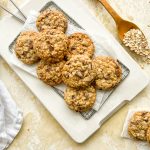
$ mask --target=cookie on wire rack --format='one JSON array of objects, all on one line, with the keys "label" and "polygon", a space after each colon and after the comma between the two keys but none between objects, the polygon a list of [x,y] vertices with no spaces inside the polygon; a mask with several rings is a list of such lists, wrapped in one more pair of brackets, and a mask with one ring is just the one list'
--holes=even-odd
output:
[{"label": "cookie on wire rack", "polygon": [[36,21],[36,25],[38,30],[41,31],[47,29],[47,28],[59,30],[65,33],[66,29],[67,29],[68,23],[67,19],[63,13],[57,10],[52,10],[48,9],[46,10],[42,12],[41,12]]},{"label": "cookie on wire rack", "polygon": [[62,32],[55,29],[50,30],[49,27],[48,29],[43,31],[44,32],[40,32],[34,43],[34,49],[36,50],[37,54],[40,58],[53,63],[62,61],[64,58],[67,52],[68,48],[68,39],[66,35]]},{"label": "cookie on wire rack", "polygon": [[68,46],[67,59],[69,59],[74,55],[86,55],[90,57],[91,59],[94,53],[95,49],[93,42],[87,34],[81,33],[75,33],[71,35],[68,38]]},{"label": "cookie on wire rack", "polygon": [[37,56],[36,51],[33,46],[33,44],[38,34],[37,32],[33,31],[25,31],[21,33],[17,39],[16,42],[14,50],[16,55],[19,60],[20,60],[25,64],[26,64],[30,65],[35,63],[39,61],[39,57]]},{"label": "cookie on wire rack", "polygon": [[51,86],[53,86],[58,85],[62,83],[62,70],[65,63],[65,61],[64,61],[57,63],[52,64],[49,62],[42,60],[41,60],[38,65],[37,68],[37,72],[38,78],[44,82],[45,83]]},{"label": "cookie on wire rack", "polygon": [[150,125],[147,130],[146,139],[149,144],[150,142]]},{"label": "cookie on wire rack", "polygon": [[116,86],[121,80],[122,78],[122,69],[120,65],[117,61],[110,57],[106,56],[97,56],[93,61],[94,66],[97,71],[97,75],[95,81],[96,88],[100,90],[109,90]]},{"label": "cookie on wire rack", "polygon": [[76,55],[73,57],[68,61],[66,63],[63,68],[62,72],[62,76],[64,83],[68,86],[76,88],[82,87],[86,87],[90,85],[93,81],[94,80],[96,75],[96,71],[93,67],[92,61],[88,56],[84,55]]},{"label": "cookie on wire rack", "polygon": [[141,111],[134,113],[134,114],[131,118],[129,122],[128,129],[128,133],[131,137],[135,139],[140,140],[146,141],[147,139],[149,142],[149,132],[148,128],[150,127],[150,112],[142,111]]},{"label": "cookie on wire rack", "polygon": [[96,91],[94,87],[92,86],[88,86],[90,87],[87,87],[83,89],[79,89],[68,87],[67,88],[65,92],[64,97],[65,101],[70,109],[75,111],[78,112],[84,112],[90,110],[93,106],[96,100]]},{"label": "cookie on wire rack", "polygon": [[54,29],[52,29],[48,27],[44,30],[40,32],[45,33],[43,34],[48,35],[59,36],[57,35],[61,34],[65,35],[64,34],[62,31]]}]

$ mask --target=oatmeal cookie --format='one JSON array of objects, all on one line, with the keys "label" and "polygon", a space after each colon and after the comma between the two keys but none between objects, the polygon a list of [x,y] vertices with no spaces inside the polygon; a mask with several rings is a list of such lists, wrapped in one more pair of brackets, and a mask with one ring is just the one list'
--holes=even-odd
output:
[{"label": "oatmeal cookie", "polygon": [[132,117],[129,123],[128,128],[128,132],[131,137],[138,140],[143,140],[143,141],[147,140],[147,130],[150,125],[150,112],[142,111],[140,112],[136,112]]},{"label": "oatmeal cookie", "polygon": [[121,80],[122,76],[122,69],[118,62],[113,59],[113,58],[105,56],[100,56],[96,57],[93,61],[94,66],[97,71],[97,75],[95,81],[96,88],[102,90],[109,90],[116,86]]},{"label": "oatmeal cookie", "polygon": [[96,75],[96,70],[93,69],[93,66],[92,61],[89,57],[85,55],[86,56],[82,55],[76,55],[73,57],[68,61],[66,63],[64,66],[62,74],[64,83],[69,86],[72,87],[76,88],[80,87],[84,87],[89,86],[94,79]]},{"label": "oatmeal cookie", "polygon": [[147,142],[149,142],[150,144],[150,125],[147,130],[146,136]]},{"label": "oatmeal cookie", "polygon": [[69,87],[66,90],[64,96],[64,98],[66,102],[70,109],[71,109],[77,112],[84,112],[89,110],[90,109],[91,109],[95,102],[96,98],[96,91],[94,87],[92,86],[90,86],[84,89],[77,89]]},{"label": "oatmeal cookie", "polygon": [[41,31],[48,28],[52,29],[56,29],[61,31],[65,33],[65,32],[67,28],[68,23],[67,19],[64,14],[61,14],[63,13],[57,10],[52,10],[48,9],[44,11],[38,16],[36,23],[37,28],[40,32]]},{"label": "oatmeal cookie", "polygon": [[65,63],[65,61],[60,62],[58,63],[52,64],[49,62],[47,62],[43,60],[41,60],[37,67],[37,72],[38,78],[47,84],[51,86],[54,86],[62,83],[62,69]]},{"label": "oatmeal cookie", "polygon": [[33,43],[35,39],[38,34],[37,32],[31,31],[24,31],[26,32],[22,32],[17,39],[15,46],[15,51],[16,55],[20,61],[21,60],[24,63],[29,65],[32,64],[33,64],[39,61],[39,57],[37,55],[35,50],[33,46]]},{"label": "oatmeal cookie", "polygon": [[36,38],[36,39],[34,43],[34,47],[36,51],[38,56],[42,59],[52,62],[52,63],[62,61],[67,52],[68,40],[67,36],[62,32],[60,31],[54,30],[56,29],[50,30],[49,29],[44,31],[38,34],[40,35]]},{"label": "oatmeal cookie", "polygon": [[72,56],[73,55],[80,55],[78,54],[83,55],[81,54],[89,56],[91,58],[93,56],[95,48],[93,43],[89,36],[83,33],[75,33],[71,35],[68,38],[68,50],[67,57],[69,60]]},{"label": "oatmeal cookie", "polygon": [[51,35],[56,36],[60,34],[61,34],[65,35],[64,34],[62,31],[54,29],[46,28],[48,29],[46,29],[42,31],[41,32],[46,35]]}]

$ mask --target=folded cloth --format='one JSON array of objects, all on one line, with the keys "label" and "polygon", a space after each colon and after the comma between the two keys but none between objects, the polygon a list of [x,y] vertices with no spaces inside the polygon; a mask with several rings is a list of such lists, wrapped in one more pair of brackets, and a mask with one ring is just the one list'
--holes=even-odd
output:
[{"label": "folded cloth", "polygon": [[18,133],[22,125],[23,117],[23,113],[18,108],[10,95],[3,82],[1,80],[0,82],[0,150],[3,150],[7,148],[14,139],[15,137]]}]

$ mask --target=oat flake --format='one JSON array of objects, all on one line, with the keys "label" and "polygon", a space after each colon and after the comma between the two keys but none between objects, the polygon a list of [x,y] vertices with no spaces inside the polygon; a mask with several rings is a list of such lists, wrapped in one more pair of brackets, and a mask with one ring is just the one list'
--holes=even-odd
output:
[{"label": "oat flake", "polygon": [[132,29],[130,30],[124,34],[124,37],[123,42],[125,45],[126,46],[130,48],[130,50],[134,52],[141,57],[142,60],[148,64],[150,64],[150,50],[147,39],[145,37],[143,33],[138,29]]}]

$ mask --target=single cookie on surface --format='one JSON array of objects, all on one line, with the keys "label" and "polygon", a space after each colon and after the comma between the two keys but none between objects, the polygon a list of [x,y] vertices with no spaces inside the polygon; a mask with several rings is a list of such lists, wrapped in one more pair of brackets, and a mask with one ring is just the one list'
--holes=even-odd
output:
[{"label": "single cookie on surface", "polygon": [[56,29],[48,30],[44,30],[44,31],[40,33],[39,34],[34,43],[34,49],[36,50],[37,54],[40,58],[53,63],[55,62],[59,62],[63,60],[65,55],[66,55],[67,51],[68,42],[68,38],[67,37],[63,32],[55,30]]},{"label": "single cookie on surface", "polygon": [[71,35],[68,38],[68,48],[67,59],[69,59],[73,56],[71,55],[83,55],[81,54],[89,56],[91,59],[94,53],[95,49],[95,48],[93,43],[89,36],[83,33],[75,33]]},{"label": "single cookie on surface", "polygon": [[77,89],[69,87],[66,90],[64,96],[64,98],[66,102],[70,109],[71,109],[77,112],[84,112],[89,110],[90,109],[91,109],[95,102],[96,98],[96,91],[94,87],[93,86],[89,86],[84,89]]},{"label": "single cookie on surface", "polygon": [[38,34],[39,33],[32,31],[24,31],[26,32],[22,32],[17,39],[15,46],[15,51],[16,55],[20,61],[21,60],[24,63],[30,65],[35,63],[39,61],[39,57],[37,56],[36,51],[33,46],[33,43],[36,38]]},{"label": "single cookie on surface", "polygon": [[62,69],[65,63],[65,61],[60,62],[58,63],[52,64],[49,62],[47,62],[43,60],[41,60],[37,67],[37,72],[38,78],[47,84],[51,86],[53,86],[58,85],[62,83]]},{"label": "single cookie on surface", "polygon": [[86,56],[82,55],[76,55],[73,57],[68,61],[66,63],[63,68],[62,73],[63,80],[65,84],[71,87],[77,88],[80,87],[84,87],[89,86],[94,79],[96,75],[96,70],[94,70],[93,66],[92,61],[89,57],[85,55]]},{"label": "single cookie on surface", "polygon": [[67,19],[63,13],[57,10],[52,10],[48,9],[44,11],[38,16],[36,23],[37,29],[40,31],[47,29],[47,28],[60,30],[60,32],[61,30],[64,34],[67,28],[68,24],[68,23]]},{"label": "single cookie on surface", "polygon": [[135,139],[140,140],[146,141],[147,139],[147,132],[148,128],[150,125],[150,112],[142,111],[140,112],[136,112],[132,117],[129,123],[128,128],[128,133],[131,137]]},{"label": "single cookie on surface", "polygon": [[94,66],[97,71],[97,75],[95,80],[96,88],[102,90],[109,90],[116,86],[121,80],[122,78],[122,69],[118,62],[112,58],[111,57],[103,56],[100,56],[96,57],[93,61]]}]

